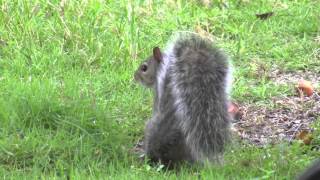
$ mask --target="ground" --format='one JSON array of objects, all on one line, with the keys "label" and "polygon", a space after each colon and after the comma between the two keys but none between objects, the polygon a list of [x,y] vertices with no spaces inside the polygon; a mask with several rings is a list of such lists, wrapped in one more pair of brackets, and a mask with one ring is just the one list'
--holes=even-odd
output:
[{"label": "ground", "polygon": [[[305,133],[310,135],[313,130],[312,125],[320,116],[320,95],[315,90],[311,96],[307,96],[307,95],[296,90],[296,95],[290,96],[288,95],[270,98],[270,102],[272,107],[264,105],[258,105],[251,103],[237,105],[240,111],[236,114],[237,116],[233,124],[232,130],[240,137],[250,143],[260,146],[272,143],[278,143],[282,141],[286,141],[291,142],[296,139],[303,140],[298,136]],[[298,75],[306,77],[308,74],[300,72],[300,75],[289,74],[291,75],[279,75],[273,79],[278,83],[283,83],[290,84],[291,80],[296,83],[291,85],[297,90],[298,85],[302,78],[297,78]],[[317,80],[318,76],[314,76],[313,80]]]},{"label": "ground", "polygon": [[[300,1],[252,1],[248,0],[234,1],[184,1],[180,0],[154,1],[93,1],[59,0],[47,1],[39,0],[25,1],[19,0],[15,1],[3,0],[0,4],[0,175],[3,179],[21,179],[50,178],[93,179],[192,179],[197,177],[203,179],[293,179],[320,155],[319,148],[320,141],[319,100],[316,94],[319,90],[320,56],[320,39],[319,2],[310,0]],[[225,162],[223,166],[196,168],[185,167],[178,171],[165,172],[161,166],[153,167],[139,160],[132,150],[137,141],[143,137],[144,122],[151,116],[152,93],[133,82],[133,73],[139,64],[151,51],[155,45],[164,47],[171,34],[177,31],[194,31],[211,39],[229,55],[235,69],[232,100],[238,103],[242,113],[241,118],[233,124],[237,129],[233,142],[225,153]],[[300,98],[295,90],[296,82],[301,79],[309,80],[316,89],[315,96]],[[278,132],[275,137],[273,132]]]}]

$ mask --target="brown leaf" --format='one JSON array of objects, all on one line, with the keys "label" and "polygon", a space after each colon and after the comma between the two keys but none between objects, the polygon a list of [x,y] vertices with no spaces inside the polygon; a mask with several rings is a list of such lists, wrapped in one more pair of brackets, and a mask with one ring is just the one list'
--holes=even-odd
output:
[{"label": "brown leaf", "polygon": [[209,40],[212,41],[214,40],[213,35],[212,35],[208,32],[209,31],[204,29],[200,26],[202,25],[197,25],[195,28],[195,32],[200,35],[200,36]]},{"label": "brown leaf", "polygon": [[296,137],[298,140],[302,140],[305,145],[309,145],[311,142],[313,138],[311,134],[307,131],[306,130],[302,130],[302,131],[298,133]]},{"label": "brown leaf", "polygon": [[264,20],[272,16],[273,15],[275,14],[272,12],[268,12],[266,13],[256,14],[256,17],[262,20]]},{"label": "brown leaf", "polygon": [[302,93],[308,96],[308,97],[312,95],[314,91],[314,89],[311,83],[311,82],[303,80],[300,80],[298,84],[297,88],[299,92],[298,92],[301,98],[301,92],[304,92]]}]

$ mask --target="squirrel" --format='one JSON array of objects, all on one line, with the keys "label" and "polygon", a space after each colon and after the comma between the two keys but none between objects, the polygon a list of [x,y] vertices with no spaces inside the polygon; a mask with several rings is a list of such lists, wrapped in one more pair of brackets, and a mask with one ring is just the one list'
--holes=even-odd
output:
[{"label": "squirrel", "polygon": [[320,178],[320,159],[317,160],[301,174],[296,178],[299,180],[316,180]]},{"label": "squirrel", "polygon": [[151,56],[142,62],[134,74],[134,79],[144,86],[153,89],[154,94],[154,98],[152,118],[147,121],[145,129],[144,150],[147,157],[153,162],[159,162],[168,166],[183,162],[199,163],[212,162],[222,163],[225,146],[230,139],[230,122],[231,118],[228,112],[228,101],[231,88],[232,78],[232,69],[228,58],[221,50],[216,47],[209,41],[194,33],[179,32],[171,39],[163,53],[158,46],[154,48]]}]

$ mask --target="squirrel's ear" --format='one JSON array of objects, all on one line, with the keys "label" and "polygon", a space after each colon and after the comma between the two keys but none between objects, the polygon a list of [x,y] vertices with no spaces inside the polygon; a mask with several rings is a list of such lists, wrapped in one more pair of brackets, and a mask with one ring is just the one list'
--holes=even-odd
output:
[{"label": "squirrel's ear", "polygon": [[159,62],[163,61],[162,60],[162,54],[159,47],[154,47],[153,50],[153,57]]}]

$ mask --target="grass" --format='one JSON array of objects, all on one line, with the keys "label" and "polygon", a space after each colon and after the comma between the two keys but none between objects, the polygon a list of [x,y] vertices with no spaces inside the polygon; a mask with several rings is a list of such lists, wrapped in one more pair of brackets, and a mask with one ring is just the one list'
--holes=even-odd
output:
[{"label": "grass", "polygon": [[[139,163],[130,150],[138,139],[143,136],[144,122],[151,116],[152,96],[150,92],[132,82],[133,73],[140,61],[149,54],[153,46],[158,45],[163,47],[172,33],[181,30],[194,30],[198,27],[211,33],[218,45],[228,52],[236,69],[232,98],[242,102],[268,104],[271,97],[281,95],[289,95],[291,91],[289,86],[279,86],[264,76],[257,77],[255,64],[263,64],[267,70],[276,67],[284,71],[293,71],[302,70],[320,72],[319,50],[320,23],[319,18],[320,7],[317,1],[224,1],[228,7],[223,6],[220,1],[213,1],[209,8],[195,1],[78,1],[74,0],[50,1],[39,0],[19,1],[0,0],[0,8],[0,177],[5,179],[56,178],[68,177],[72,179],[151,179],[193,179],[197,177],[205,179],[292,179],[314,159],[320,155],[318,151],[311,150],[310,146],[302,146],[296,141],[293,145],[283,144],[261,148],[235,143],[226,154],[226,164],[221,167],[209,167],[199,170],[185,168],[178,172],[169,172],[159,171],[159,167],[151,167],[144,163]],[[265,20],[256,19],[255,14],[274,11],[275,15]],[[320,123],[315,123],[314,139],[319,139]]]}]

